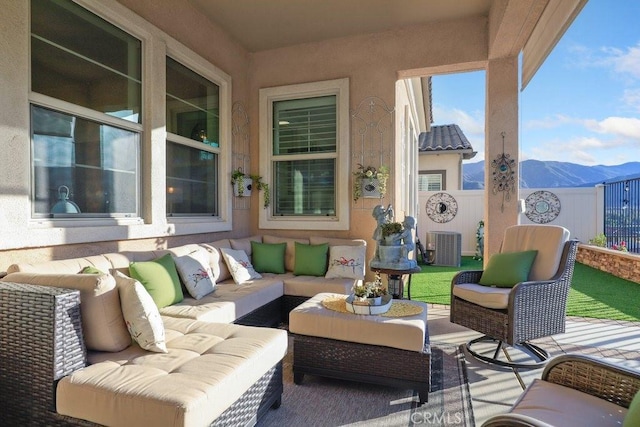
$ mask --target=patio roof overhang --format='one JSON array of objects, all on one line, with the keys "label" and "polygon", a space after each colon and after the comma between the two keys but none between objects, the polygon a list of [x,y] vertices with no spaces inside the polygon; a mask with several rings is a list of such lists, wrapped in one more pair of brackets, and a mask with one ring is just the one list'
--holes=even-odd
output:
[{"label": "patio roof overhang", "polygon": [[364,34],[371,34],[430,23],[451,21],[481,16],[487,18],[489,27],[489,59],[515,55],[523,51],[522,66],[522,89],[527,84],[588,0],[466,0],[462,2],[453,2],[449,0],[403,0],[391,2],[387,0],[238,0],[188,0],[192,6],[226,31],[249,52],[257,52],[290,46]]}]

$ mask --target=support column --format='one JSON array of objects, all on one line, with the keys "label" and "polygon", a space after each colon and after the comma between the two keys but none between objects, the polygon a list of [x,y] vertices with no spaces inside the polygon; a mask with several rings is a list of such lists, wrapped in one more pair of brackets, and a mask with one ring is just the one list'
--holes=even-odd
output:
[{"label": "support column", "polygon": [[484,210],[485,230],[484,264],[491,255],[499,251],[504,231],[507,227],[518,223],[519,174],[518,105],[519,98],[518,83],[518,56],[489,60],[486,73],[485,165],[485,206]]}]

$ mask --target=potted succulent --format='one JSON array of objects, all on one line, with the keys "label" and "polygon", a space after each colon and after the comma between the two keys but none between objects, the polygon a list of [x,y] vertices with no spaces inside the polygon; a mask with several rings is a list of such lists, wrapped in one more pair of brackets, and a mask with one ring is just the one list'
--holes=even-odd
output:
[{"label": "potted succulent", "polygon": [[402,233],[404,230],[403,224],[398,222],[388,222],[381,225],[381,235],[382,239],[386,245],[391,246],[395,246],[400,244],[400,240]]},{"label": "potted succulent", "polygon": [[387,290],[383,287],[381,279],[380,273],[376,273],[374,282],[367,282],[362,284],[358,284],[353,287],[354,299],[354,303],[359,304],[357,303],[368,305],[381,305],[383,296],[387,294]]},{"label": "potted succulent", "polygon": [[369,198],[382,198],[385,196],[387,189],[387,183],[389,176],[389,169],[385,166],[381,166],[378,168],[371,166],[363,166],[362,164],[358,164],[358,170],[354,172],[355,180],[354,178],[353,198],[356,202],[360,197]]}]

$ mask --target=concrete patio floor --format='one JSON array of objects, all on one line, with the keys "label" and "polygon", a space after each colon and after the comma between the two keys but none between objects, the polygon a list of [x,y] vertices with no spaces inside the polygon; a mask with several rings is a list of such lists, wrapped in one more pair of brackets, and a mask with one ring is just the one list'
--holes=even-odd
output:
[{"label": "concrete patio floor", "polygon": [[[640,322],[628,322],[572,317],[567,317],[566,333],[534,341],[540,346],[550,352],[552,356],[568,353],[580,353],[608,359],[632,369],[640,370]],[[532,380],[541,376],[542,369],[515,371],[511,369],[487,364],[479,361],[465,352],[470,389],[476,426],[481,425],[487,418],[507,411],[524,389]],[[462,344],[474,338],[479,337],[479,333],[449,322],[449,306],[429,304],[428,321],[430,340],[433,343]]]}]

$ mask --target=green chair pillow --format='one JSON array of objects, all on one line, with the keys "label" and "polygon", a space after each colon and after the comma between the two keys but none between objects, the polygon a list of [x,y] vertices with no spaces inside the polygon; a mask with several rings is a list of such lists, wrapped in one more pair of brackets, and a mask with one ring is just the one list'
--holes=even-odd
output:
[{"label": "green chair pillow", "polygon": [[501,287],[512,287],[518,283],[528,280],[530,271],[538,251],[536,250],[505,253],[500,253],[492,255],[483,273],[479,282],[481,285]]},{"label": "green chair pillow", "polygon": [[635,427],[640,426],[640,391],[635,394],[635,395],[631,402],[626,415],[623,421],[622,427]]},{"label": "green chair pillow", "polygon": [[142,262],[134,262],[130,263],[129,269],[131,277],[139,281],[147,290],[159,309],[182,301],[184,297],[175,264],[171,254],[167,254],[152,261]]},{"label": "green chair pillow", "polygon": [[328,252],[329,248],[328,243],[313,245],[309,245],[295,242],[295,254],[294,275],[319,276],[323,276],[327,273],[328,257]]},{"label": "green chair pillow", "polygon": [[252,263],[256,271],[260,273],[272,273],[281,274],[285,273],[285,263],[284,263],[286,247],[286,243],[262,243],[254,241],[251,241],[252,255]]}]

